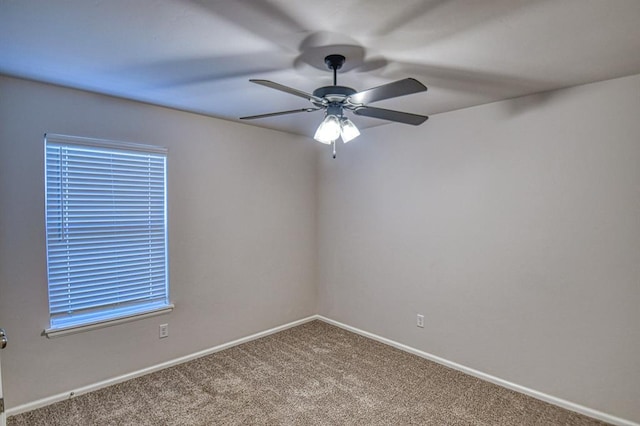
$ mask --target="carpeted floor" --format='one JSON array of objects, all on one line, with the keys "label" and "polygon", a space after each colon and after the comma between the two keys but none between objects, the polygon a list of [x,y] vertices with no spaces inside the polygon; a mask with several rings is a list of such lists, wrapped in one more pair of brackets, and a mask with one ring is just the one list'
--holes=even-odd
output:
[{"label": "carpeted floor", "polygon": [[189,362],[33,411],[8,418],[8,426],[31,425],[291,425],[603,425],[597,421],[486,382],[319,321],[314,321],[285,331]]}]

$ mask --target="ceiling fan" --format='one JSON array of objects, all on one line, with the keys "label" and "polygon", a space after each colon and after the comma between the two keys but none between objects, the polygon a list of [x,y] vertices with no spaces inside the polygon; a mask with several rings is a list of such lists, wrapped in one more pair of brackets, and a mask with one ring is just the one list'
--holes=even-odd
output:
[{"label": "ceiling fan", "polygon": [[325,62],[333,74],[333,85],[317,88],[311,94],[267,80],[253,79],[248,81],[310,100],[312,107],[241,117],[242,120],[258,119],[289,114],[325,110],[325,117],[313,137],[318,141],[333,146],[333,155],[335,159],[335,142],[340,136],[345,143],[357,137],[360,133],[356,126],[344,114],[346,109],[358,115],[418,126],[428,119],[427,116],[367,106],[369,103],[420,92],[428,90],[426,86],[412,78],[408,78],[358,92],[352,88],[337,85],[337,70],[343,66],[345,59],[343,55],[333,54],[325,57]]}]

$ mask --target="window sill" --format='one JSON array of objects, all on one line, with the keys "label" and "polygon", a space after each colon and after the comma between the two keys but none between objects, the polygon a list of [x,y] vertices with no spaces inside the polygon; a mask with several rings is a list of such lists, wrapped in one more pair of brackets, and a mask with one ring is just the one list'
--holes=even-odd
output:
[{"label": "window sill", "polygon": [[145,312],[103,321],[74,326],[67,327],[53,328],[45,329],[42,334],[48,338],[53,338],[60,337],[65,335],[74,334],[124,323],[169,313],[174,309],[173,303],[160,308]]}]

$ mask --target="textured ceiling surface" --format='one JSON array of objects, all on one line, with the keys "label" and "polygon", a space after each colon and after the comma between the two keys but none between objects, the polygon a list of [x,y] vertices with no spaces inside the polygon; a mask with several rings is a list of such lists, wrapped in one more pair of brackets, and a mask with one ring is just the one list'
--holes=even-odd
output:
[{"label": "textured ceiling surface", "polygon": [[[324,0],[239,0],[233,1],[159,0],[0,0],[0,73],[64,85],[233,120],[241,116],[310,107],[304,99],[248,82],[250,78],[267,79],[308,92],[332,83],[332,76],[322,61],[327,54],[336,53],[346,56],[348,61],[338,76],[338,84],[361,90],[407,77],[417,78],[430,89],[426,92],[379,102],[375,106],[429,115],[547,90],[640,73],[640,0]],[[254,120],[246,123],[310,136],[322,118],[321,111]],[[362,128],[389,123],[371,118],[357,117],[353,120]]]}]

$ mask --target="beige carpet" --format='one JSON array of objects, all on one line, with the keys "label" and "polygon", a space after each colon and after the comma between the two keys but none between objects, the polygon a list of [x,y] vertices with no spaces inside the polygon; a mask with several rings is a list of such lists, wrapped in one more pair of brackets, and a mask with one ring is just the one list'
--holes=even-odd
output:
[{"label": "beige carpet", "polygon": [[196,360],[10,418],[7,425],[242,425],[251,424],[268,425],[599,425],[603,423],[494,385],[319,321],[314,321],[303,325]]}]

